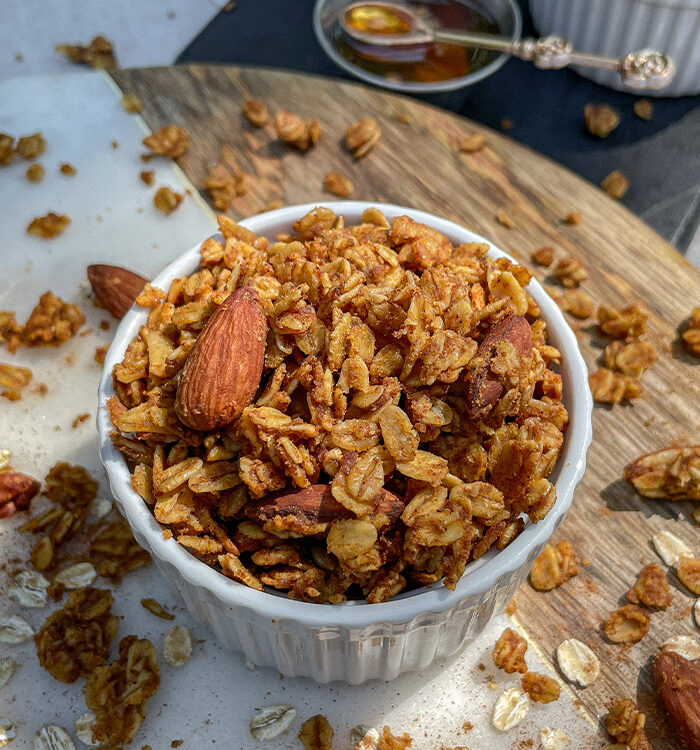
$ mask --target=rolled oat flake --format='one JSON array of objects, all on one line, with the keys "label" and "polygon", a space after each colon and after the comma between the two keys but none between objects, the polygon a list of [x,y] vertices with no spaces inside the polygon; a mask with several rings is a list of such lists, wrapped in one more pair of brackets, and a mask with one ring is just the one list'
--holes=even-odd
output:
[{"label": "rolled oat flake", "polygon": [[528,696],[517,687],[513,687],[504,691],[498,699],[494,707],[492,718],[492,725],[500,731],[508,731],[520,723],[528,712],[530,707],[530,702]]},{"label": "rolled oat flake", "polygon": [[75,724],[75,733],[78,739],[83,743],[92,747],[96,747],[101,743],[93,741],[93,731],[97,715],[92,712],[86,712],[76,719]]},{"label": "rolled oat flake", "polygon": [[568,736],[560,729],[553,729],[547,726],[545,726],[540,729],[540,742],[542,750],[563,750],[569,741]]},{"label": "rolled oat flake", "polygon": [[17,736],[13,722],[6,718],[0,716],[0,748],[4,747],[12,741]]},{"label": "rolled oat flake", "polygon": [[45,725],[36,734],[33,741],[33,746],[34,750],[75,750],[75,746],[71,738],[61,727],[54,725]]},{"label": "rolled oat flake", "polygon": [[17,665],[14,661],[8,658],[0,659],[0,688],[7,684],[13,675]]},{"label": "rolled oat flake", "polygon": [[178,625],[174,627],[166,634],[163,645],[163,653],[165,661],[171,666],[176,667],[183,666],[191,656],[192,648],[191,636],[187,628]]},{"label": "rolled oat flake", "polygon": [[11,457],[11,452],[6,449],[0,449],[0,470],[5,468],[10,465]]},{"label": "rolled oat flake", "polygon": [[651,537],[656,551],[666,565],[675,566],[682,557],[693,557],[693,550],[679,538],[667,530],[663,530]]},{"label": "rolled oat flake", "polygon": [[379,747],[380,735],[376,728],[365,725],[357,725],[351,729],[350,734],[351,747],[356,748],[361,747],[362,750],[378,750]]},{"label": "rolled oat flake", "polygon": [[600,663],[598,657],[588,646],[577,639],[572,638],[562,642],[556,652],[558,665],[561,672],[569,681],[578,683],[582,687],[586,687],[592,684],[597,678],[600,672]]},{"label": "rolled oat flake", "polygon": [[73,589],[82,588],[90,585],[96,578],[97,572],[93,564],[89,562],[79,562],[64,569],[57,574],[54,579],[56,582],[64,585],[66,589]]},{"label": "rolled oat flake", "polygon": [[30,625],[21,617],[12,615],[14,616],[0,617],[0,642],[15,645],[28,640],[34,636],[34,632]]},{"label": "rolled oat flake", "polygon": [[264,741],[272,739],[278,736],[284,732],[290,727],[296,716],[296,710],[290,705],[273,705],[262,709],[250,720],[250,732],[253,737],[258,740]]},{"label": "rolled oat flake", "polygon": [[677,653],[689,661],[695,661],[700,659],[700,641],[697,637],[686,635],[678,635],[670,638],[661,645],[661,651],[671,651]]},{"label": "rolled oat flake", "polygon": [[33,608],[40,608],[46,606],[48,598],[47,589],[49,585],[49,581],[39,572],[34,570],[26,570],[19,573],[14,577],[13,582],[8,588],[8,594],[23,606]]}]

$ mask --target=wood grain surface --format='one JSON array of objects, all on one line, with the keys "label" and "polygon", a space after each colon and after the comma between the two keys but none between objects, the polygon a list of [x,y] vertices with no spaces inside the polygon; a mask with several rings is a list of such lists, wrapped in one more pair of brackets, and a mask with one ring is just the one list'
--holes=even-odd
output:
[{"label": "wood grain surface", "polygon": [[[604,715],[613,698],[634,697],[647,715],[648,736],[654,748],[677,748],[654,696],[650,667],[652,656],[668,637],[681,633],[698,635],[690,613],[693,599],[670,571],[675,600],[667,611],[651,613],[650,635],[631,647],[607,643],[601,633],[601,621],[620,604],[644,562],[658,559],[649,541],[656,531],[668,528],[700,552],[690,502],[665,503],[641,499],[621,478],[623,466],[637,455],[674,443],[700,442],[700,361],[688,356],[677,343],[677,328],[700,301],[700,274],[658,235],[596,187],[506,137],[467,120],[404,97],[328,79],[257,69],[194,66],[178,68],[120,71],[112,75],[122,90],[141,96],[145,121],[153,130],[169,122],[183,126],[190,134],[190,149],[177,161],[194,185],[201,186],[208,166],[220,160],[250,175],[251,192],[236,199],[230,214],[238,219],[258,212],[272,200],[289,204],[334,199],[322,190],[325,173],[335,169],[353,180],[355,199],[393,202],[434,212],[476,231],[530,265],[530,253],[545,244],[554,247],[558,258],[569,252],[580,260],[590,276],[581,287],[599,303],[620,306],[639,302],[650,313],[648,337],[662,354],[642,379],[645,394],[631,405],[594,408],[594,435],[585,476],[577,490],[573,506],[554,539],[568,538],[586,563],[578,576],[554,591],[540,594],[525,584],[516,595],[517,617],[551,660],[562,639],[574,636],[591,645],[601,658],[602,674],[594,685],[575,694],[594,718]],[[321,122],[325,133],[317,145],[304,154],[277,141],[272,125],[256,130],[240,114],[241,103],[250,97],[265,101],[272,114],[282,108]],[[383,131],[380,143],[364,158],[356,162],[342,147],[344,128],[366,115],[375,118]],[[595,369],[606,341],[597,336],[594,325],[571,320],[590,370]],[[456,149],[462,135],[478,132],[486,136],[488,147],[474,154],[462,154]],[[494,218],[499,210],[506,210],[516,223],[510,230]],[[583,215],[579,225],[567,225],[564,217],[574,209]]]}]

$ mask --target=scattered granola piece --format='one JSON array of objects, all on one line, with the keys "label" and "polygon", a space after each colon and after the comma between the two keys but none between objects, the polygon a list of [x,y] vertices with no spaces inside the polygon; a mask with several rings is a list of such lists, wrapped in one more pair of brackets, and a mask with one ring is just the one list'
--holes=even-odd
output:
[{"label": "scattered granola piece", "polygon": [[302,118],[288,111],[284,110],[279,112],[275,115],[274,122],[275,128],[279,138],[289,145],[303,151],[307,150],[319,140],[323,131],[318,121],[314,120],[310,120],[306,121]]},{"label": "scattered granola piece", "polygon": [[98,666],[88,677],[85,689],[86,704],[97,716],[93,732],[93,741],[105,744],[121,745],[129,742],[140,726],[145,716],[146,701],[157,691],[160,684],[160,672],[154,647],[147,639],[139,640],[134,635],[123,638],[119,646],[119,658],[109,665]]},{"label": "scattered granola piece", "polygon": [[[396,735],[392,734],[388,726],[384,726],[380,737],[378,750],[405,750],[412,746],[412,739],[408,733],[404,733],[400,735]],[[363,750],[365,749],[359,748],[359,750]]]},{"label": "scattered granola piece", "polygon": [[700,595],[700,560],[693,557],[689,557],[685,556],[680,559],[676,567],[676,572],[681,583],[695,595]]},{"label": "scattered granola piece", "polygon": [[183,195],[172,191],[170,187],[164,186],[159,188],[154,196],[153,201],[155,207],[166,215],[168,215],[174,211],[181,202],[183,198]]},{"label": "scattered granola piece", "polygon": [[153,170],[145,170],[140,172],[140,178],[143,183],[149,187],[153,185],[155,178],[155,174]]},{"label": "scattered granola piece", "polygon": [[596,105],[589,103],[584,107],[584,117],[587,129],[591,134],[600,138],[605,138],[620,124],[620,116],[617,110],[607,105]]},{"label": "scattered granola piece", "polygon": [[298,737],[306,750],[331,750],[334,732],[326,717],[322,715],[315,715],[303,722]]},{"label": "scattered granola piece", "polygon": [[0,658],[0,688],[4,687],[11,679],[16,669],[17,665],[12,659],[6,658]]},{"label": "scattered granola piece", "polygon": [[186,627],[177,625],[168,631],[164,639],[163,648],[164,659],[170,666],[177,667],[183,666],[190,658],[192,651],[192,643],[189,631]]},{"label": "scattered granola piece", "polygon": [[93,564],[89,562],[79,562],[65,568],[54,576],[54,581],[62,585],[67,589],[80,589],[89,586],[96,578],[97,572]]},{"label": "scattered granola piece", "polygon": [[601,305],[598,310],[598,320],[601,332],[609,337],[617,339],[626,339],[637,338],[646,332],[647,313],[634,304],[620,309],[605,305]]},{"label": "scattered granola piece", "polygon": [[626,343],[620,340],[610,342],[604,351],[604,361],[605,367],[631,377],[638,378],[656,361],[658,355],[655,348],[651,342],[638,340]]},{"label": "scattered granola piece", "polygon": [[256,127],[263,128],[269,121],[269,114],[266,105],[262,102],[258,100],[246,100],[242,106],[242,113],[250,123]]},{"label": "scattered granola piece", "polygon": [[77,174],[77,170],[72,164],[65,162],[60,165],[60,171],[63,175],[68,176],[73,176]]},{"label": "scattered granola piece", "polygon": [[528,672],[521,678],[521,685],[523,690],[533,702],[540,703],[548,703],[553,702],[559,699],[561,689],[560,685],[555,679],[543,674],[532,672]]},{"label": "scattered granola piece", "polygon": [[562,642],[557,649],[557,661],[560,671],[569,681],[578,683],[579,687],[588,687],[596,680],[600,672],[600,661],[590,647],[578,640],[572,638]]},{"label": "scattered granola piece", "polygon": [[109,524],[98,533],[92,540],[90,544],[90,557],[95,564],[100,576],[116,581],[123,575],[144,565],[148,564],[151,560],[149,553],[142,549],[135,540],[127,523],[120,519]]},{"label": "scattered granola piece", "polygon": [[579,261],[573,255],[568,255],[559,261],[552,271],[552,275],[558,279],[563,286],[569,288],[578,286],[581,282],[588,278],[588,274]]},{"label": "scattered granola piece", "polygon": [[630,699],[623,699],[615,703],[606,717],[605,724],[607,732],[618,742],[627,745],[630,750],[641,750],[649,747],[644,731],[645,715],[639,711],[635,702]]},{"label": "scattered granola piece", "polygon": [[85,422],[90,419],[91,415],[89,412],[85,412],[78,415],[72,421],[71,425],[73,429],[78,429],[79,425]]},{"label": "scattered granola piece", "polygon": [[511,729],[523,720],[529,709],[531,704],[528,696],[515,686],[504,691],[495,703],[492,715],[492,724],[497,730],[505,732]]},{"label": "scattered granola piece", "polygon": [[503,117],[500,121],[500,125],[501,129],[506,130],[512,130],[514,127],[514,123],[511,119]]},{"label": "scattered granola piece", "polygon": [[10,464],[12,456],[11,452],[7,449],[0,449],[0,470],[7,468]]},{"label": "scattered granola piece", "polygon": [[578,574],[577,556],[571,544],[565,539],[555,545],[547,544],[533,564],[530,574],[531,585],[538,591],[548,591],[557,587]]},{"label": "scattered granola piece", "polygon": [[62,233],[63,231],[71,222],[70,218],[65,215],[60,215],[50,211],[46,216],[36,217],[31,221],[26,230],[28,234],[35,235],[46,239],[50,239],[55,237]]},{"label": "scattered granola piece", "polygon": [[578,211],[570,211],[565,218],[566,223],[570,225],[577,225],[581,223],[582,219],[582,214]]},{"label": "scattered granola piece", "polygon": [[263,708],[251,718],[249,727],[251,735],[256,739],[262,741],[273,739],[287,731],[293,722],[296,716],[296,710],[290,705],[274,705]]},{"label": "scattered granola piece", "polygon": [[534,262],[538,264],[546,267],[550,266],[554,258],[554,248],[550,246],[544,246],[539,248],[531,254],[531,257]]},{"label": "scattered granola piece", "polygon": [[578,319],[586,319],[595,315],[597,308],[596,304],[586,293],[579,289],[575,288],[569,288],[564,293],[563,297],[567,312]]},{"label": "scattered granola piece", "polygon": [[648,607],[664,609],[671,604],[673,597],[664,569],[658,563],[650,563],[641,570],[637,581],[633,587],[629,589],[626,595],[627,600],[633,604],[642,604]]},{"label": "scattered granola piece", "polygon": [[652,541],[655,549],[666,565],[672,566],[676,566],[683,557],[693,557],[693,552],[691,548],[675,535],[665,529],[652,536]]},{"label": "scattered granola piece", "polygon": [[686,350],[695,357],[700,357],[700,307],[693,308],[693,310],[686,329],[681,334],[681,339]]},{"label": "scattered granola piece", "polygon": [[42,132],[38,132],[32,135],[19,138],[15,150],[21,157],[27,160],[34,160],[44,152],[46,147],[46,142],[41,133]]},{"label": "scattered granola piece", "polygon": [[14,723],[6,717],[0,716],[0,747],[3,747],[10,743],[16,736],[16,731]]},{"label": "scattered granola piece", "polygon": [[77,332],[85,321],[85,317],[78,306],[64,301],[50,292],[45,292],[40,298],[21,332],[21,343],[28,347],[42,345],[57,346],[65,342]]},{"label": "scattered granola piece", "polygon": [[40,485],[35,479],[23,473],[12,471],[0,471],[0,518],[8,517],[19,511],[26,510],[29,506],[31,499],[38,493]]},{"label": "scattered granola piece", "polygon": [[8,587],[7,592],[10,597],[15,599],[20,605],[30,608],[45,608],[48,598],[47,590],[50,582],[39,572],[35,570],[26,570],[21,572],[14,576],[13,583]]},{"label": "scattered granola piece", "polygon": [[497,641],[492,652],[492,657],[495,665],[508,673],[513,673],[518,672],[524,674],[527,672],[527,665],[525,659],[525,653],[527,649],[527,642],[514,630],[510,628],[506,628]]},{"label": "scattered granola piece", "polygon": [[28,180],[35,183],[39,182],[43,179],[44,175],[44,167],[39,163],[32,163],[27,169],[25,174]]},{"label": "scattered granola piece", "polygon": [[13,159],[15,154],[14,143],[14,137],[4,133],[0,133],[0,166],[7,166]]},{"label": "scattered granola piece", "polygon": [[239,196],[244,195],[248,192],[248,185],[247,176],[242,173],[232,173],[222,164],[217,164],[209,169],[208,175],[203,184],[203,188],[209,192],[216,209],[222,211],[228,209],[235,198]]},{"label": "scattered granola piece", "polygon": [[515,228],[516,224],[513,218],[504,210],[500,209],[495,216],[496,220],[502,225],[507,228]]},{"label": "scattered granola piece", "polygon": [[15,645],[26,641],[34,636],[34,632],[30,625],[21,617],[12,615],[14,616],[0,617],[0,642],[8,644]]},{"label": "scattered granola piece", "polygon": [[351,152],[356,159],[362,158],[377,144],[381,136],[381,131],[376,121],[371,118],[365,118],[348,127],[345,132],[345,143],[347,150]]},{"label": "scattered granola piece", "polygon": [[697,637],[686,635],[677,635],[666,640],[661,646],[661,651],[671,651],[680,655],[684,658],[690,661],[695,661],[700,659],[700,641]]},{"label": "scattered granola piece", "polygon": [[642,395],[642,387],[638,380],[605,368],[600,368],[589,376],[589,385],[595,402],[614,404],[638,398]]},{"label": "scattered granola piece", "polygon": [[188,145],[188,135],[185,130],[173,124],[164,126],[142,140],[143,144],[149,148],[153,155],[161,155],[172,158],[177,158],[183,155],[187,149]]},{"label": "scattered granola piece", "polygon": [[106,354],[109,347],[106,345],[96,347],[94,358],[95,362],[101,365],[104,365]]},{"label": "scattered granola piece", "polygon": [[22,390],[28,385],[32,378],[32,371],[29,369],[0,363],[0,389],[5,389],[0,392],[1,396],[11,401],[15,401],[21,399]]},{"label": "scattered granola piece", "polygon": [[601,188],[612,198],[618,200],[622,198],[628,192],[629,184],[627,177],[623,173],[618,170],[615,170],[609,174],[601,181]]},{"label": "scattered granola piece", "polygon": [[33,750],[75,750],[75,746],[69,735],[60,727],[56,725],[46,725],[36,732],[33,742]]},{"label": "scattered granola piece", "polygon": [[376,750],[379,746],[380,736],[379,732],[376,728],[365,725],[357,725],[350,730],[350,742],[352,746],[352,750]]},{"label": "scattered granola piece", "polygon": [[486,147],[487,141],[483,135],[474,133],[476,134],[471,134],[462,138],[459,145],[459,150],[465,153],[474,153],[480,151]]},{"label": "scattered granola piece", "polygon": [[349,179],[337,172],[328,172],[324,178],[324,187],[326,191],[339,197],[346,198],[350,196],[354,189],[353,183]]},{"label": "scattered granola piece", "polygon": [[132,93],[124,93],[121,99],[121,103],[124,110],[130,113],[141,113],[143,105],[141,99],[136,95]]},{"label": "scattered granola piece", "polygon": [[635,115],[641,119],[646,120],[652,120],[654,109],[653,103],[647,99],[639,99],[634,102],[633,109]]},{"label": "scattered granola piece", "polygon": [[72,62],[86,64],[95,69],[102,69],[110,71],[116,69],[117,65],[112,44],[107,39],[98,34],[87,47],[80,45],[72,45],[62,44],[55,47],[56,52],[64,55],[69,58]]},{"label": "scattered granola piece", "polygon": [[145,598],[140,600],[141,605],[150,612],[161,619],[169,620],[173,620],[175,616],[170,613],[158,602],[152,598]]},{"label": "scattered granola piece", "polygon": [[93,747],[97,746],[97,743],[93,742],[93,732],[96,720],[96,714],[92,712],[86,712],[77,718],[74,725],[75,733],[78,739],[85,744]]},{"label": "scattered granola piece", "polygon": [[608,639],[614,643],[632,643],[637,642],[647,635],[649,627],[649,616],[637,606],[630,604],[626,604],[610,613],[608,619],[604,622],[603,629]]}]

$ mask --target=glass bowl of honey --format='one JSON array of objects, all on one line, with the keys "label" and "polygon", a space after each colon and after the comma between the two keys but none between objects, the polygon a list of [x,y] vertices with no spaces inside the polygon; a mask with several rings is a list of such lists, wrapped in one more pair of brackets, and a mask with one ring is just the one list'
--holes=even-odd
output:
[{"label": "glass bowl of honey", "polygon": [[[349,36],[341,27],[340,19],[352,0],[317,0],[313,14],[314,31],[325,53],[340,67],[360,80],[381,87],[409,93],[429,93],[455,90],[475,83],[494,73],[507,61],[509,54],[439,42],[401,46],[386,46],[363,43]],[[400,3],[410,8],[413,13],[423,17],[433,26],[445,29],[498,34],[516,40],[520,38],[523,20],[516,0],[404,0]],[[372,0],[368,0],[367,5],[372,7]]]}]

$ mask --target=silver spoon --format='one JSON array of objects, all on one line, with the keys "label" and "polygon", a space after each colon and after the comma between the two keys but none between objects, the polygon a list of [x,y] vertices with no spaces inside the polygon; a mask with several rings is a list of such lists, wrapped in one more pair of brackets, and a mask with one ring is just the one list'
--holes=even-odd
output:
[{"label": "silver spoon", "polygon": [[[434,42],[442,42],[503,52],[533,63],[539,69],[557,69],[572,65],[577,65],[617,71],[626,85],[636,89],[660,89],[669,84],[676,71],[675,63],[667,54],[650,49],[645,49],[631,53],[622,58],[616,58],[574,51],[570,43],[557,36],[549,36],[538,39],[528,38],[516,40],[494,34],[435,28],[412,9],[400,3],[377,1],[352,2],[345,8],[339,18],[340,27],[345,34],[361,43],[378,46],[395,46],[422,45]],[[364,9],[365,28],[358,28],[352,23],[358,19],[358,9]],[[389,24],[382,30],[372,29],[372,13],[377,21],[383,20]]]}]

